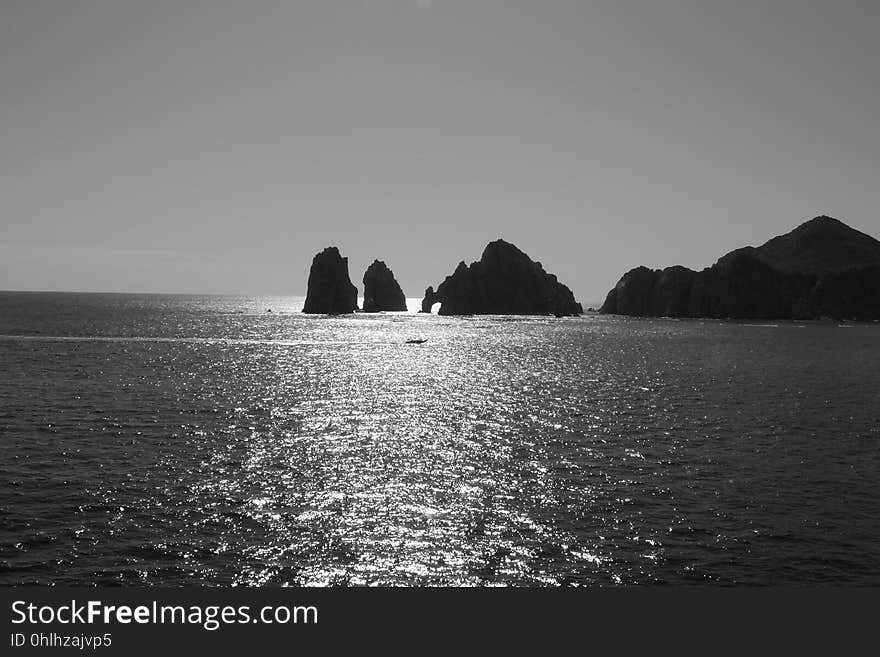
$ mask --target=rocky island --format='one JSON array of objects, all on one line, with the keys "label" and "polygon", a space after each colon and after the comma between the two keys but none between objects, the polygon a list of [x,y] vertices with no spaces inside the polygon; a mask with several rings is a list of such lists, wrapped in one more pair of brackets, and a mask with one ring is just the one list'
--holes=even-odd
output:
[{"label": "rocky island", "polygon": [[880,241],[858,231],[831,217],[819,216],[799,226],[787,234],[773,238],[761,246],[740,248],[721,257],[714,265],[699,272],[680,266],[675,266],[660,270],[638,267],[627,272],[609,293],[601,309],[602,313],[627,315],[748,319],[813,319],[827,317],[838,319],[872,320],[880,319]]},{"label": "rocky island", "polygon": [[315,255],[309,273],[306,301],[303,309],[303,313],[324,314],[340,314],[351,313],[358,309],[357,302],[357,289],[350,280],[347,258],[342,257],[337,247],[332,246]]},{"label": "rocky island", "polygon": [[421,312],[430,312],[433,304],[440,302],[439,315],[519,314],[526,315],[554,315],[559,316],[580,315],[583,311],[570,289],[558,281],[556,276],[545,272],[540,262],[535,262],[514,245],[499,239],[488,244],[484,250],[480,260],[469,265],[461,262],[452,275],[447,276],[434,292],[433,286],[427,289],[421,305]]},{"label": "rocky island", "polygon": [[364,297],[363,312],[394,311],[407,311],[405,296],[393,273],[383,261],[375,260],[368,268],[363,276],[364,290]]}]

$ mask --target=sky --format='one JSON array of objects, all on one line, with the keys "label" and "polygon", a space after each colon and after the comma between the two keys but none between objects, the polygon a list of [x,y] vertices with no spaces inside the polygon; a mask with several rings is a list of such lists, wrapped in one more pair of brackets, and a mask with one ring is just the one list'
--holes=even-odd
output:
[{"label": "sky", "polygon": [[328,245],[338,245],[361,292],[363,271],[374,258],[386,261],[409,296],[418,297],[453,271],[458,262],[478,259],[486,243],[500,237],[514,243],[570,287],[584,304],[600,302],[623,273],[636,265],[707,267],[729,249],[761,243],[819,214],[829,214],[870,235],[880,234],[880,2],[762,1],[356,0],[291,1],[157,0],[1,0],[0,5],[0,289],[304,295],[311,257]]}]

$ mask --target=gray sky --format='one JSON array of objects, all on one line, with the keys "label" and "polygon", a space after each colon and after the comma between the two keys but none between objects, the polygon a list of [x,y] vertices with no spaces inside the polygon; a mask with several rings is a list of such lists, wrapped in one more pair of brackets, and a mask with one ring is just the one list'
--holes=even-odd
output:
[{"label": "gray sky", "polygon": [[861,230],[880,237],[880,3],[869,1],[587,1],[327,0],[323,2],[2,0],[0,10],[0,289],[304,294],[310,258],[328,244],[340,246],[359,290],[364,269],[376,257],[390,264],[408,296],[419,296],[464,260],[476,260],[487,242],[502,236],[545,264],[586,303],[600,301],[623,272],[636,265],[705,267],[733,247],[762,242],[818,214],[828,213]]}]

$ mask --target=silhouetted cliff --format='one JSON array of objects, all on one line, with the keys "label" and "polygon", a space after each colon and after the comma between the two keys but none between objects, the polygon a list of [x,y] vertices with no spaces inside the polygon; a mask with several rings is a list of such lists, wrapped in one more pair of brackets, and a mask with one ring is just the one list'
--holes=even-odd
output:
[{"label": "silhouetted cliff", "polygon": [[786,234],[772,239],[760,247],[745,247],[726,254],[713,266],[698,272],[679,266],[658,270],[639,267],[626,273],[608,294],[600,312],[628,315],[727,318],[801,318],[880,319],[880,242],[830,217],[821,216],[807,222]]},{"label": "silhouetted cliff", "polygon": [[582,314],[583,310],[568,287],[558,282],[556,276],[546,273],[540,262],[535,262],[515,246],[502,240],[497,240],[487,245],[480,260],[468,266],[462,261],[452,275],[447,277],[438,287],[436,293],[432,287],[427,288],[422,305],[422,312],[429,312],[434,303],[441,302],[440,315],[499,314],[550,315],[562,316]]},{"label": "silhouetted cliff", "polygon": [[347,258],[341,256],[336,246],[326,248],[314,257],[309,274],[307,295],[303,311],[304,313],[333,314],[351,313],[357,310],[357,289],[350,281]]},{"label": "silhouetted cliff", "polygon": [[363,276],[364,290],[364,300],[363,311],[368,312],[391,311],[403,311],[407,310],[405,295],[392,272],[383,261],[375,260],[368,268]]}]

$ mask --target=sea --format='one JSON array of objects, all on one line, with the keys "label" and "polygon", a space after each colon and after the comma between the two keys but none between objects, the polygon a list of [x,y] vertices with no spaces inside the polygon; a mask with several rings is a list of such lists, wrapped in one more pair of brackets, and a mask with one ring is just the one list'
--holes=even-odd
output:
[{"label": "sea", "polygon": [[501,316],[446,317],[417,313],[418,299],[409,300],[411,312],[324,317],[301,314],[304,298],[0,292],[0,584],[166,586],[551,586],[880,584],[880,323],[758,322],[626,318],[591,314],[576,318]]}]

